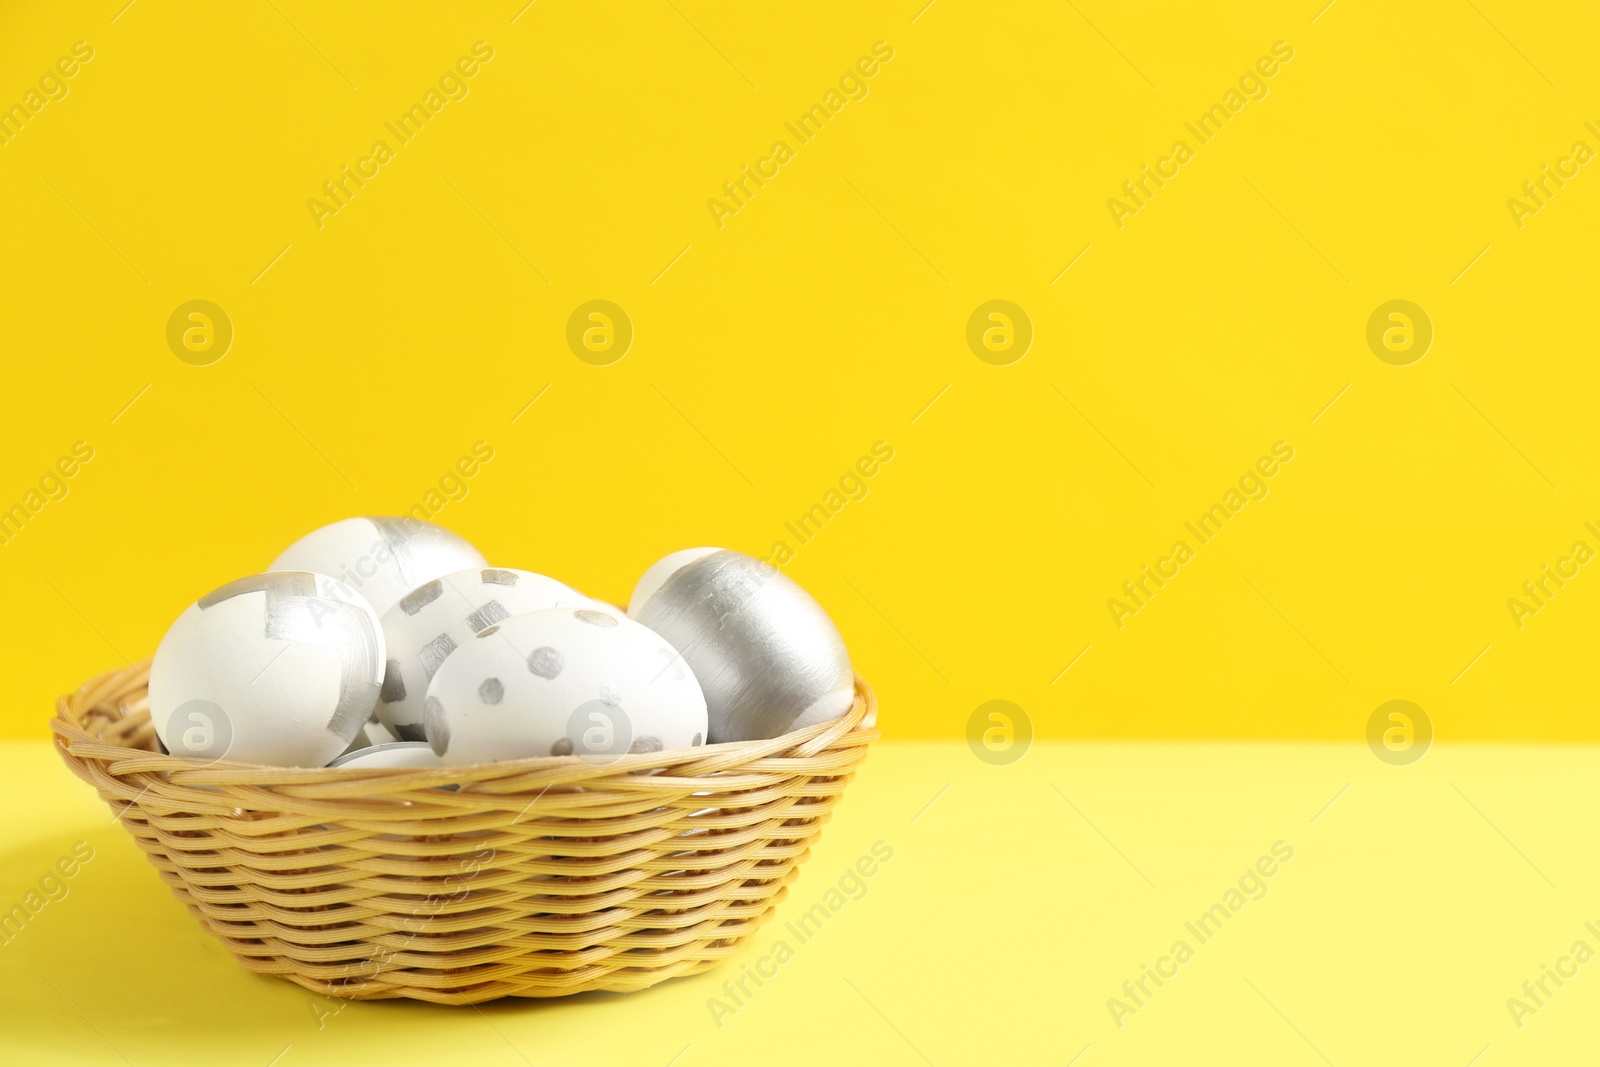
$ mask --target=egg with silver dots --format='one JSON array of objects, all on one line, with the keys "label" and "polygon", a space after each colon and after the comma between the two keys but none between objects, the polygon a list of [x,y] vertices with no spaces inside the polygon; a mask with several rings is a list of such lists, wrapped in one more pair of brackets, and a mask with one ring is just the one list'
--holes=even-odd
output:
[{"label": "egg with silver dots", "polygon": [[609,762],[626,754],[703,745],[707,728],[706,702],[697,680],[674,649],[656,633],[613,609],[549,609],[511,617],[481,632],[447,658],[431,678],[425,699],[425,729],[432,748],[446,764],[457,765],[520,758],[577,755],[595,762]]},{"label": "egg with silver dots", "polygon": [[512,616],[550,608],[594,606],[593,601],[559,581],[529,571],[501,568],[463,570],[431,581],[409,592],[381,617],[388,657],[377,713],[379,719],[391,734],[402,741],[426,741],[423,719],[424,699],[432,676],[457,648],[471,641],[477,633]]},{"label": "egg with silver dots", "polygon": [[293,767],[321,767],[345,750],[362,730],[377,699],[386,659],[380,620],[363,598],[335,578],[304,571],[279,571],[242,578],[214,590],[187,608],[167,631],[152,662],[148,690],[151,721],[163,745],[173,755]]}]

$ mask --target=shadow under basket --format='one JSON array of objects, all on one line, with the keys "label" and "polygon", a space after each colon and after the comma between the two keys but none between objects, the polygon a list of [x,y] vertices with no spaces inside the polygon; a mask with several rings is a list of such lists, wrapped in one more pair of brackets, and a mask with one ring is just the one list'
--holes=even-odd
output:
[{"label": "shadow under basket", "polygon": [[315,992],[350,999],[411,998],[450,1004],[478,1003],[508,996],[552,997],[592,990],[629,991],[709,969],[738,950],[774,912],[877,733],[873,690],[857,677],[854,705],[841,718],[776,738],[628,755],[602,766],[569,756],[433,769],[289,769],[162,755],[148,714],[147,662],[95,678],[60,701],[52,725],[60,753],[72,772],[96,788],[181,902],[250,970],[283,977]]}]

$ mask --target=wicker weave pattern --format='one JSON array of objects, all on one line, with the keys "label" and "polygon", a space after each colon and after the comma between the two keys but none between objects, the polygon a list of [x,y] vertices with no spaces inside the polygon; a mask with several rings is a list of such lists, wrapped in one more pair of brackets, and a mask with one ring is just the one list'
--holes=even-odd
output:
[{"label": "wicker weave pattern", "polygon": [[96,678],[60,701],[52,727],[68,768],[99,791],[180,901],[251,970],[282,976],[318,993],[356,999],[407,997],[458,1005],[509,996],[559,996],[594,989],[627,991],[707,969],[739,948],[775,909],[878,731],[871,727],[874,695],[859,677],[853,708],[841,719],[774,739],[624,756],[602,767],[576,758],[534,759],[447,769],[281,769],[169,756],[159,753],[144,691],[148,662]]}]

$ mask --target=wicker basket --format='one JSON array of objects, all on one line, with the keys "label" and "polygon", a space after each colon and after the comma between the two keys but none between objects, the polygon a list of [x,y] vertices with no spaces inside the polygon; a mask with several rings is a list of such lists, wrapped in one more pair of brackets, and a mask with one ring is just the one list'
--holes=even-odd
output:
[{"label": "wicker basket", "polygon": [[875,696],[858,677],[854,704],[843,718],[773,739],[623,756],[602,767],[575,757],[530,759],[443,769],[288,769],[169,756],[159,752],[148,710],[145,663],[96,678],[60,701],[52,727],[68,768],[98,790],[180,900],[249,970],[278,975],[319,993],[350,999],[411,998],[460,1005],[508,996],[549,997],[591,990],[629,991],[707,969],[735,952],[774,912],[873,739]]}]

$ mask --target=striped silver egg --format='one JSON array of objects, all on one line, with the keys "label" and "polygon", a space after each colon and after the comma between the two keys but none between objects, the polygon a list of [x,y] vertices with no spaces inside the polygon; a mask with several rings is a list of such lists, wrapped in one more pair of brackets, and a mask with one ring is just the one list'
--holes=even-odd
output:
[{"label": "striped silver egg", "polygon": [[[828,615],[804,589],[768,563],[734,551],[722,549],[699,554],[667,576],[652,592],[641,587],[630,607],[631,616],[666,639],[683,656],[705,693],[709,743],[770,738],[843,715],[853,701],[853,670],[844,642]],[[648,573],[640,586],[656,580]]]}]

